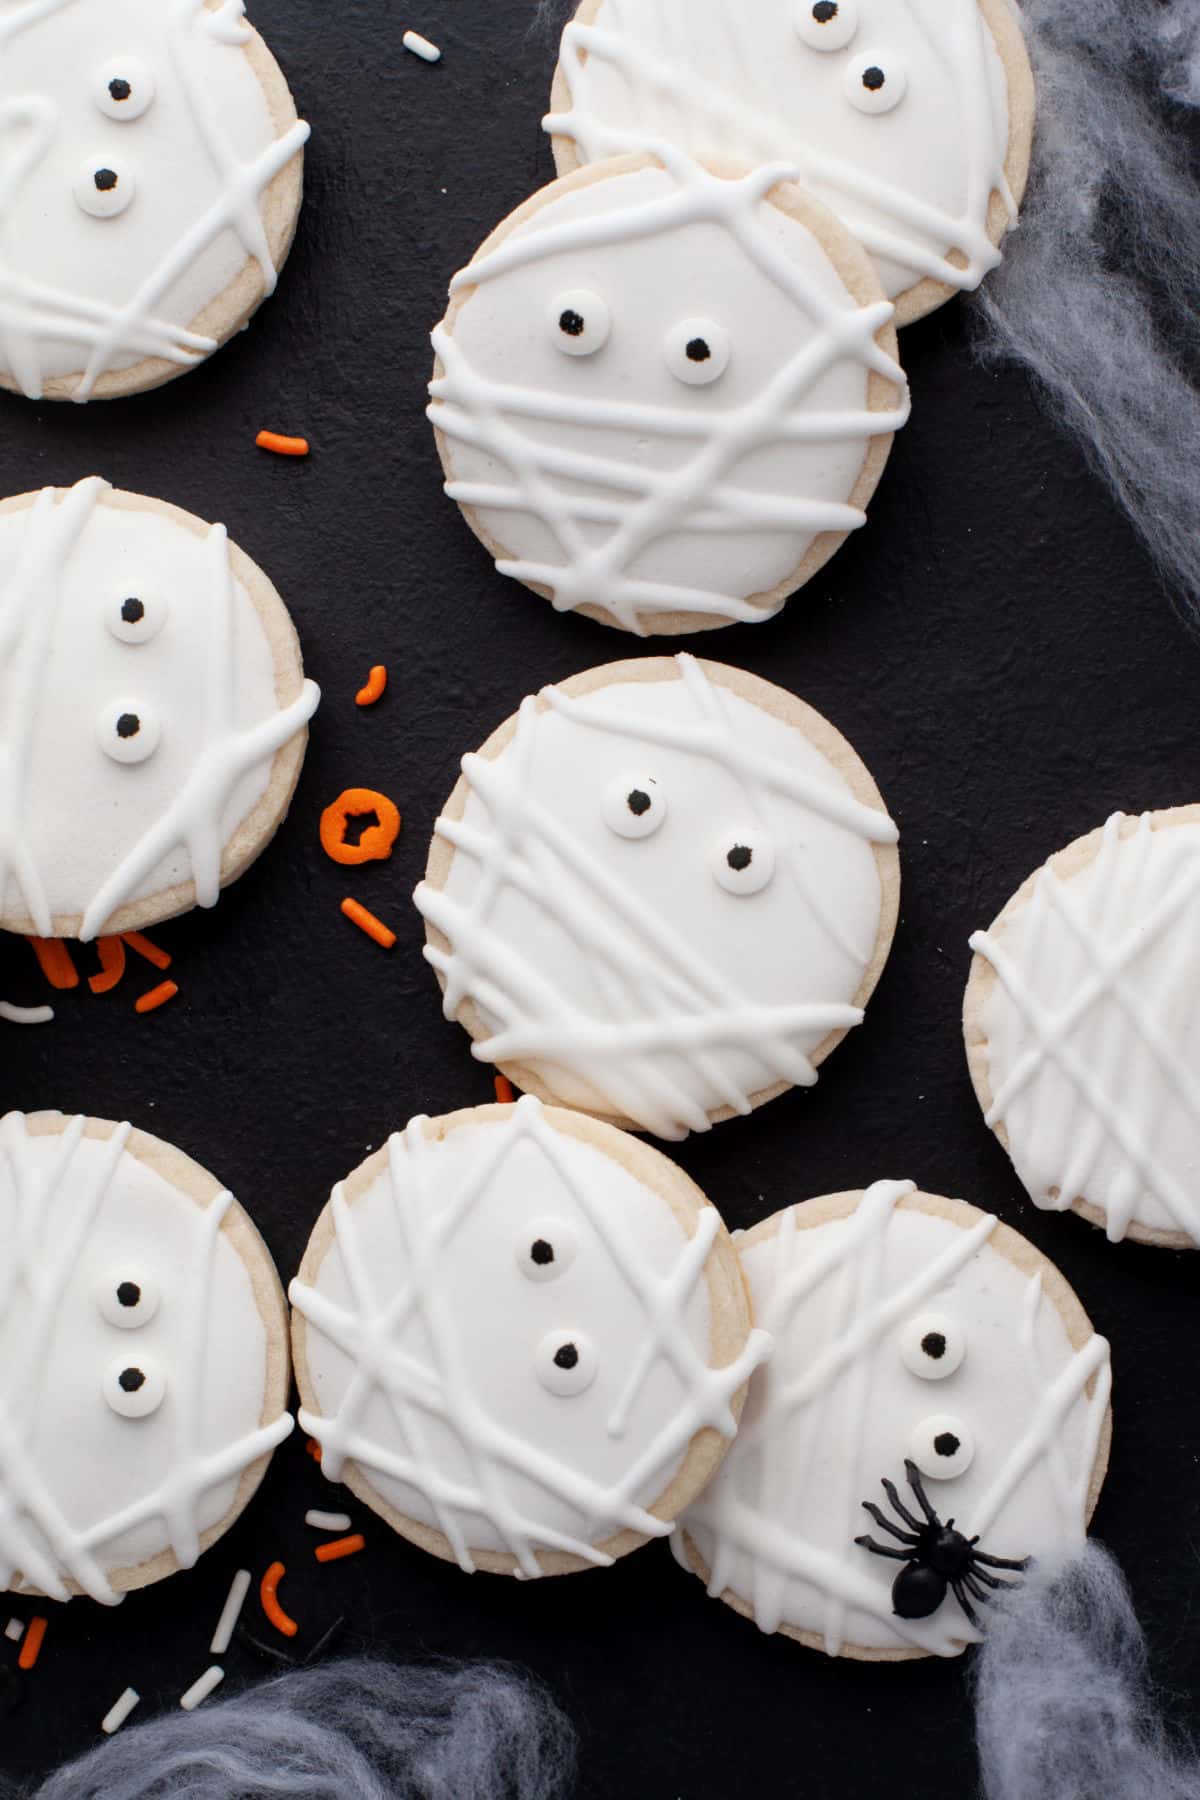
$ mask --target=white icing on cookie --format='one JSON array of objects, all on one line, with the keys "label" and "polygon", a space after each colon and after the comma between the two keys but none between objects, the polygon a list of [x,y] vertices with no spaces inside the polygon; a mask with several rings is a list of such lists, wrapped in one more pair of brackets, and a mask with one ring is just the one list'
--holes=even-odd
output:
[{"label": "white icing on cookie", "polygon": [[789,162],[798,178],[839,215],[872,256],[887,294],[895,299],[927,276],[955,288],[974,288],[1001,259],[987,232],[991,197],[998,193],[1016,218],[1005,170],[1010,129],[1006,70],[976,0],[840,0],[824,24],[814,15],[828,11],[828,0],[753,0],[602,0],[594,23],[566,26],[559,67],[569,95],[569,111],[550,114],[546,129],[573,142],[582,162],[669,142],[706,162]]},{"label": "white icing on cookie", "polygon": [[[274,754],[302,728],[320,699],[312,681],[285,707],[277,702],[272,649],[255,605],[233,573],[225,529],[217,524],[202,536],[161,512],[105,505],[108,484],[94,477],[69,490],[44,489],[30,508],[0,510],[0,913],[11,919],[26,912],[40,935],[52,935],[54,918],[82,916],[81,937],[94,938],[123,905],[193,879],[202,907],[218,899],[223,848],[267,790]],[[156,628],[139,637],[139,619]]]},{"label": "white icing on cookie", "polygon": [[1082,1198],[1103,1213],[1109,1238],[1119,1242],[1134,1223],[1149,1231],[1181,1233],[1200,1245],[1200,1199],[1195,1182],[1200,1150],[1200,947],[1194,926],[1200,891],[1200,824],[1154,828],[1151,814],[1134,822],[1117,813],[1107,822],[1095,857],[1064,880],[1049,867],[1040,872],[1029,900],[970,941],[999,977],[980,1013],[992,1102],[986,1121],[1003,1128],[1016,1170],[1037,1206],[1063,1211]]},{"label": "white icing on cookie", "polygon": [[[557,609],[599,608],[609,621],[643,635],[658,614],[761,621],[780,609],[817,537],[857,529],[866,518],[855,496],[871,439],[892,433],[909,417],[904,373],[874,340],[892,314],[888,304],[861,305],[853,298],[813,232],[766,197],[781,181],[779,168],[761,170],[742,181],[720,180],[666,148],[667,166],[629,169],[561,191],[454,279],[452,312],[432,336],[439,361],[429,414],[446,445],[449,495],[465,507],[489,543],[503,546],[499,572],[549,592]],[[869,410],[871,371],[896,385],[894,406]]]},{"label": "white icing on cookie", "polygon": [[[232,1202],[225,1192],[203,1207],[126,1148],[130,1127],[122,1125],[107,1139],[84,1135],[86,1120],[76,1119],[61,1133],[30,1133],[21,1114],[0,1120],[0,1588],[23,1586],[64,1601],[75,1587],[107,1605],[120,1599],[111,1580],[170,1549],[183,1568],[196,1563],[203,1534],[230,1516],[243,1473],[287,1436],[293,1423],[286,1413],[263,1426],[269,1341],[248,1268],[220,1225]],[[157,1301],[131,1328],[113,1322],[121,1293],[137,1314],[134,1292],[145,1284]]]},{"label": "white icing on cookie", "polygon": [[300,1409],[299,1422],[321,1445],[323,1472],[336,1482],[351,1462],[400,1516],[440,1530],[463,1569],[475,1568],[474,1551],[507,1552],[526,1578],[542,1574],[538,1551],[562,1551],[599,1566],[614,1560],[601,1546],[623,1529],[663,1537],[673,1525],[647,1511],[666,1493],[696,1433],[708,1426],[731,1438],[736,1428],[731,1403],[770,1346],[761,1333],[752,1331],[733,1363],[711,1368],[713,1319],[704,1269],[721,1226],[716,1209],[705,1205],[690,1240],[669,1202],[597,1145],[557,1130],[528,1095],[503,1116],[460,1124],[441,1140],[428,1139],[420,1117],[389,1141],[386,1165],[351,1204],[339,1186],[330,1202],[336,1235],[310,1284],[294,1280],[289,1297],[307,1324],[303,1353],[316,1406]]},{"label": "white icing on cookie", "polygon": [[[435,833],[455,851],[443,888],[421,883],[414,900],[430,927],[450,943],[431,942],[424,953],[443,979],[448,1019],[470,1001],[485,1031],[472,1050],[479,1059],[532,1070],[556,1100],[675,1139],[709,1127],[711,1112],[749,1112],[753,1099],[780,1083],[810,1086],[818,1079],[810,1057],[826,1038],[862,1022],[857,997],[879,936],[883,887],[873,846],[895,844],[898,833],[887,815],[858,801],[838,768],[795,726],[712,679],[695,659],[680,655],[653,680],[618,679],[577,697],[551,687],[523,702],[510,743],[495,757],[466,756],[462,765],[468,796],[462,818],[439,818]],[[632,821],[663,815],[649,836],[613,829],[613,800],[624,786],[633,800]],[[755,873],[766,861],[774,867],[765,883]]]},{"label": "white icing on cookie", "polygon": [[256,263],[266,295],[274,291],[277,276],[263,218],[264,194],[275,176],[302,150],[310,129],[299,121],[278,136],[266,93],[245,48],[251,39],[240,0],[209,11],[204,0],[0,0],[0,373],[36,399],[49,379],[81,376],[70,397],[86,401],[101,376],[155,357],[186,367],[215,351],[218,344],[190,327],[249,264]]},{"label": "white icing on cookie", "polygon": [[[711,1571],[710,1593],[737,1595],[762,1629],[810,1634],[832,1655],[849,1646],[872,1650],[914,1649],[950,1657],[978,1637],[950,1594],[927,1620],[896,1618],[890,1589],[901,1564],[874,1555],[854,1540],[874,1529],[862,1501],[886,1504],[880,1481],[893,1480],[911,1507],[903,1463],[916,1444],[927,1444],[934,1411],[960,1420],[974,1447],[963,1474],[929,1484],[937,1512],[992,1555],[1050,1557],[1078,1546],[1085,1534],[1088,1497],[1111,1390],[1107,1342],[1096,1336],[1076,1352],[1057,1308],[1043,1294],[1041,1269],[1031,1276],[989,1245],[997,1220],[976,1214],[968,1225],[901,1205],[913,1184],[881,1181],[866,1192],[851,1215],[804,1228],[805,1208],[791,1208],[739,1247],[757,1318],[776,1343],[771,1360],[753,1379],[738,1438],[713,1482],[681,1518],[675,1553],[686,1566],[685,1532]],[[957,1321],[967,1347],[962,1364],[939,1385],[934,1406],[927,1383],[909,1369],[903,1352],[908,1326],[934,1306]]]}]

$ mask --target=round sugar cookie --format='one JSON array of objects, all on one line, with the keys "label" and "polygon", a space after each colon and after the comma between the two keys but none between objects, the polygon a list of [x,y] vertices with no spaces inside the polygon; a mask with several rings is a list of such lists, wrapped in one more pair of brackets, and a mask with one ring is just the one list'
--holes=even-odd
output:
[{"label": "round sugar cookie", "polygon": [[970,939],[975,955],[963,1005],[969,1067],[980,1104],[1035,1204],[1050,1211],[1073,1209],[1109,1235],[1183,1250],[1200,1246],[1200,1198],[1195,1181],[1200,1154],[1200,946],[1194,925],[1200,897],[1200,804],[1129,817],[1116,813],[1104,827],[1072,843],[1026,881],[989,929]]},{"label": "round sugar cookie", "polygon": [[472,755],[437,825],[426,872],[414,899],[428,926],[426,952],[443,988],[445,1015],[468,1029],[476,1058],[494,1063],[523,1090],[615,1123],[676,1140],[817,1079],[817,1066],[861,1018],[893,942],[899,899],[898,833],[866,768],[832,724],[792,695],[742,671],[685,656],[621,662],[589,671],[531,698]]},{"label": "round sugar cookie", "polygon": [[533,196],[496,230],[452,285],[449,311],[432,336],[437,358],[430,411],[451,496],[500,569],[567,610],[637,634],[676,634],[773,616],[859,526],[909,404],[888,305],[864,253],[824,207],[769,168],[730,180],[666,149],[662,161],[630,156],[580,171]]},{"label": "round sugar cookie", "polygon": [[615,154],[670,145],[701,159],[788,166],[837,215],[869,254],[901,326],[922,317],[960,290],[974,288],[1001,259],[999,246],[1015,219],[1028,177],[1035,108],[1034,83],[1017,10],[1010,0],[754,0],[688,0],[686,31],[671,0],[583,0],[564,34],[548,119],[559,175]]},{"label": "round sugar cookie", "polygon": [[193,1563],[240,1515],[266,1472],[272,1451],[291,1432],[286,1306],[270,1254],[245,1212],[215,1178],[179,1150],[129,1125],[46,1112],[0,1119],[0,1514],[0,1588],[63,1600],[82,1593],[105,1605]]},{"label": "round sugar cookie", "polygon": [[341,1183],[318,1221],[290,1295],[301,1425],[321,1446],[321,1465],[413,1543],[462,1567],[531,1578],[609,1564],[652,1537],[664,1536],[719,1463],[735,1431],[748,1377],[769,1347],[752,1325],[736,1254],[715,1209],[680,1170],[640,1141],[526,1096],[515,1105],[478,1107],[434,1120],[416,1118]]},{"label": "round sugar cookie", "polygon": [[85,400],[123,396],[158,386],[204,359],[242,328],[273,288],[294,236],[302,195],[303,148],[310,128],[299,120],[285,78],[261,39],[245,22],[243,0],[0,0],[0,166],[4,171],[4,230],[0,240],[0,385],[33,398]]},{"label": "round sugar cookie", "polygon": [[97,477],[68,490],[49,489],[0,502],[0,928],[37,935],[85,938],[140,928],[217,900],[220,889],[245,871],[273,836],[291,804],[319,691],[303,674],[295,628],[265,574],[228,539],[225,530],[160,501],[115,490]]},{"label": "round sugar cookie", "polygon": [[1111,1431],[1109,1351],[1060,1273],[1025,1238],[966,1203],[914,1192],[912,1183],[881,1181],[866,1191],[819,1198],[783,1211],[735,1239],[759,1324],[775,1342],[771,1361],[754,1374],[738,1438],[715,1480],[681,1519],[676,1558],[707,1581],[710,1592],[759,1625],[834,1655],[885,1661],[958,1654],[986,1630],[988,1603],[1029,1557],[1050,1560],[1081,1545],[1106,1472]]}]

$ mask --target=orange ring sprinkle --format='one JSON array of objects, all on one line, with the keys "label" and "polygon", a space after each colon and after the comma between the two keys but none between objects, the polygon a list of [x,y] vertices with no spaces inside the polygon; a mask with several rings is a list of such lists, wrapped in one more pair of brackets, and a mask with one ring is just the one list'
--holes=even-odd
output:
[{"label": "orange ring sprinkle", "polygon": [[[388,796],[368,788],[352,788],[346,790],[322,812],[319,830],[321,844],[327,855],[337,863],[351,866],[389,858],[401,827],[401,815]],[[346,841],[346,832],[350,821],[372,813],[376,815],[377,823],[363,831],[356,845]]]},{"label": "orange ring sprinkle", "polygon": [[515,1094],[511,1082],[503,1074],[498,1074],[495,1078],[494,1084],[496,1101],[501,1104],[513,1104],[515,1100]]},{"label": "orange ring sprinkle", "polygon": [[373,914],[353,898],[347,897],[341,904],[341,910],[344,916],[357,926],[382,948],[389,949],[396,944],[396,934]]},{"label": "orange ring sprinkle", "polygon": [[109,992],[116,987],[124,975],[126,964],[125,946],[119,936],[99,937],[96,945],[101,971],[88,977],[88,986],[92,993],[97,995]]},{"label": "orange ring sprinkle", "polygon": [[39,1614],[30,1619],[23,1638],[18,1658],[18,1667],[24,1671],[31,1670],[37,1662],[48,1626],[47,1618]]},{"label": "orange ring sprinkle", "polygon": [[317,1561],[321,1563],[333,1562],[357,1554],[365,1548],[365,1538],[360,1534],[354,1534],[325,1542],[317,1546],[314,1553]]},{"label": "orange ring sprinkle", "polygon": [[388,673],[385,665],[376,665],[371,668],[367,682],[355,695],[356,705],[360,707],[368,707],[378,702],[386,690],[388,679]]},{"label": "orange ring sprinkle", "polygon": [[257,447],[282,456],[303,457],[309,455],[310,445],[306,438],[299,436],[288,436],[264,429],[259,431],[255,440]]},{"label": "orange ring sprinkle", "polygon": [[69,990],[79,985],[79,976],[65,942],[60,939],[45,939],[31,936],[28,940],[33,949],[45,979],[57,990]]},{"label": "orange ring sprinkle", "polygon": [[140,996],[135,1003],[135,1011],[139,1014],[145,1014],[156,1010],[178,994],[178,986],[173,980],[167,980]]},{"label": "orange ring sprinkle", "polygon": [[129,948],[163,972],[171,966],[172,958],[170,954],[160,948],[140,932],[132,931],[121,934],[122,940]]},{"label": "orange ring sprinkle", "polygon": [[283,1563],[277,1561],[270,1566],[262,1578],[260,1585],[260,1599],[263,1612],[267,1619],[283,1636],[295,1637],[299,1629],[298,1623],[285,1613],[277,1597],[277,1589],[286,1571]]}]

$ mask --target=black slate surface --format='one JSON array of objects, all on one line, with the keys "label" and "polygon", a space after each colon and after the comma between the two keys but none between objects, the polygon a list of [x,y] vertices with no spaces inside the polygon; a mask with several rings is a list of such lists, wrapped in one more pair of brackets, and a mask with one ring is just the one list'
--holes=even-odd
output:
[{"label": "black slate surface", "polygon": [[[634,640],[552,610],[498,576],[441,491],[423,404],[430,325],[440,316],[447,280],[489,229],[553,172],[539,128],[554,50],[530,31],[524,0],[426,0],[410,17],[388,0],[257,0],[253,16],[283,63],[314,133],[303,227],[279,292],[246,334],[198,372],[137,401],[61,408],[0,396],[0,493],[97,473],[221,521],[281,587],[325,696],[292,815],[270,851],[219,905],[158,930],[175,957],[181,997],[151,1019],[134,1016],[135,978],[109,996],[59,995],[57,1023],[37,1032],[0,1026],[0,1103],[131,1117],[211,1166],[251,1209],[288,1278],[331,1183],[410,1116],[490,1099],[491,1079],[441,1012],[409,896],[457,762],[533,687],[631,652]],[[696,646],[794,689],[836,721],[870,765],[903,832],[904,898],[896,949],[865,1024],[827,1065],[819,1085],[679,1149],[679,1159],[739,1227],[799,1198],[899,1174],[999,1211],[1058,1262],[1114,1345],[1116,1432],[1111,1474],[1095,1523],[1128,1570],[1160,1677],[1181,1713],[1200,1704],[1200,1640],[1195,1632],[1200,1259],[1108,1244],[1079,1220],[1036,1213],[978,1115],[961,1050],[959,1012],[970,930],[987,923],[1031,867],[1113,811],[1200,799],[1199,656],[1122,515],[1043,416],[1019,372],[984,372],[969,355],[969,308],[959,301],[902,338],[916,406],[863,530],[776,622],[697,639]],[[678,1571],[661,1543],[604,1572],[533,1586],[459,1574],[367,1523],[369,1554],[317,1573],[304,1509],[338,1503],[295,1437],[245,1518],[198,1567],[107,1612],[84,1601],[59,1609],[19,1709],[0,1723],[0,1769],[31,1776],[94,1741],[99,1718],[127,1681],[166,1707],[206,1665],[208,1637],[234,1567],[289,1563],[287,1598],[309,1642],[345,1611],[347,1647],[516,1658],[547,1678],[582,1731],[581,1795],[681,1800],[804,1793],[812,1800],[961,1800],[976,1784],[965,1667],[929,1661],[894,1668],[837,1663],[755,1632]],[[382,786],[406,815],[394,861],[348,874],[325,860],[315,836],[319,809],[346,784]],[[27,946],[0,939],[0,995],[31,1003],[48,997]],[[349,887],[398,928],[398,948],[387,958],[345,924],[337,905]],[[311,434],[309,462],[277,462],[253,448],[260,425]],[[363,713],[352,697],[375,660],[392,671],[387,700]],[[445,61],[434,69],[399,51],[408,23],[441,42]],[[257,1672],[250,1650],[229,1655],[230,1682]]]}]

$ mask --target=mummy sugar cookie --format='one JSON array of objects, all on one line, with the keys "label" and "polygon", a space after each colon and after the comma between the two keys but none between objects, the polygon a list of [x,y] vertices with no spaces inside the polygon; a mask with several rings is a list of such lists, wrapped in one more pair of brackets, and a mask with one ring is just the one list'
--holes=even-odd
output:
[{"label": "mummy sugar cookie", "polygon": [[286,1310],[270,1255],[244,1212],[214,1178],[178,1150],[129,1126],[54,1114],[8,1114],[0,1127],[0,1587],[65,1600],[78,1593],[111,1605],[124,1593],[192,1565],[243,1510],[264,1474],[272,1451],[289,1433]]},{"label": "mummy sugar cookie", "polygon": [[866,769],[835,728],[792,695],[737,670],[683,656],[620,663],[588,672],[532,698],[472,756],[438,824],[425,879],[414,898],[427,923],[427,955],[443,987],[445,1013],[470,1031],[475,1057],[496,1063],[518,1086],[589,1113],[673,1140],[817,1079],[816,1066],[862,1017],[889,950],[898,908],[897,832]]},{"label": "mummy sugar cookie", "polygon": [[686,29],[672,0],[584,0],[565,31],[548,120],[560,174],[615,154],[671,144],[703,160],[746,165],[784,164],[842,219],[870,254],[902,325],[922,316],[958,290],[975,287],[1000,260],[999,245],[1014,219],[1028,173],[1034,112],[1033,82],[1016,9],[1008,0],[760,0],[688,0]]},{"label": "mummy sugar cookie", "polygon": [[710,1477],[734,1433],[747,1379],[770,1346],[754,1330],[735,1254],[716,1212],[687,1178],[655,1150],[593,1121],[542,1106],[529,1095],[514,1106],[483,1107],[435,1120],[417,1118],[339,1186],[317,1224],[291,1295],[301,1425],[321,1446],[323,1472],[346,1484],[408,1539],[462,1567],[532,1577],[609,1564],[653,1536],[666,1536],[677,1513]]},{"label": "mummy sugar cookie", "polygon": [[216,527],[158,501],[117,491],[94,477],[69,490],[48,489],[0,503],[0,928],[46,936],[93,936],[145,926],[198,904],[206,906],[257,857],[287,812],[319,693],[303,676],[296,636],[282,602],[264,574]]},{"label": "mummy sugar cookie", "polygon": [[863,253],[825,210],[768,168],[740,180],[724,180],[667,149],[662,163],[630,158],[581,172],[538,193],[497,230],[453,284],[450,308],[433,339],[437,357],[431,411],[450,494],[505,573],[568,609],[641,635],[766,620],[858,529],[908,405],[887,303]]},{"label": "mummy sugar cookie", "polygon": [[1053,1210],[1075,1209],[1117,1241],[1125,1237],[1178,1248],[1200,1246],[1200,1200],[1195,1177],[1200,1155],[1200,950],[1194,925],[1200,892],[1200,805],[1129,818],[1115,814],[1104,827],[1070,845],[1027,881],[989,929],[970,940],[975,956],[965,1000],[964,1019],[969,1062],[979,1101],[1036,1205]]},{"label": "mummy sugar cookie", "polygon": [[891,1661],[926,1653],[953,1657],[981,1634],[998,1583],[1018,1579],[1026,1557],[1051,1559],[1081,1544],[1106,1471],[1110,1431],[1108,1350],[1058,1271],[1012,1229],[960,1202],[915,1193],[911,1183],[884,1181],[866,1191],[823,1198],[791,1208],[735,1239],[759,1323],[774,1339],[772,1359],[754,1375],[738,1439],[713,1482],[681,1519],[675,1555],[741,1614],[830,1654]]},{"label": "mummy sugar cookie", "polygon": [[240,329],[274,287],[295,231],[302,193],[302,151],[310,129],[298,119],[286,81],[261,39],[245,22],[243,0],[0,0],[0,385],[30,396],[81,401],[133,393],[158,385],[202,360]]}]

